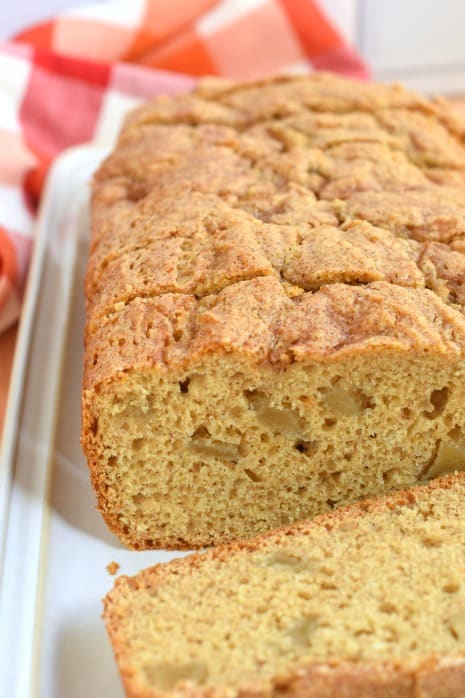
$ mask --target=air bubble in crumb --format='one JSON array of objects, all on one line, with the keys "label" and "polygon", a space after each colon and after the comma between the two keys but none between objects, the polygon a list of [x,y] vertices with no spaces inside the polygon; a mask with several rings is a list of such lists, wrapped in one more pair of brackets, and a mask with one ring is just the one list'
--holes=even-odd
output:
[{"label": "air bubble in crumb", "polygon": [[107,571],[109,575],[114,575],[119,571],[120,567],[120,566],[117,562],[113,561],[106,566]]}]

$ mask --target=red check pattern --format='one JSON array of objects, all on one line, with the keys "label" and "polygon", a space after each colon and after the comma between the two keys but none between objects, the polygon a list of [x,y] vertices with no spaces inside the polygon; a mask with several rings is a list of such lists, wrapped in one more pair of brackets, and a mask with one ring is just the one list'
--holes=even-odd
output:
[{"label": "red check pattern", "polygon": [[316,68],[335,71],[363,79],[368,77],[367,69],[354,50],[346,44],[314,0],[147,0],[120,0],[84,7],[25,30],[10,42],[0,46],[0,252],[0,333],[15,321],[20,313],[21,297],[33,235],[33,223],[47,170],[56,155],[66,148],[87,141],[109,145],[115,136],[124,113],[140,101],[160,93],[171,94],[191,88],[198,77],[207,74],[244,79],[282,72],[309,71]]}]

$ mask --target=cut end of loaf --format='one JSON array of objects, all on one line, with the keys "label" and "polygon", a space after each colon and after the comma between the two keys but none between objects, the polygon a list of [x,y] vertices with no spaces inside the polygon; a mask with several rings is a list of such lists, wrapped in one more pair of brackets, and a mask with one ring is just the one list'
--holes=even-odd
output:
[{"label": "cut end of loaf", "polygon": [[131,696],[149,696],[161,694],[236,696],[252,692],[257,695],[305,695],[311,698],[329,698],[338,695],[342,679],[347,697],[394,695],[409,698],[420,695],[459,698],[465,690],[465,530],[462,519],[465,502],[465,476],[454,476],[383,500],[355,505],[308,522],[269,534],[246,543],[239,543],[149,569],[132,578],[121,577],[105,600],[105,618],[122,675]]},{"label": "cut end of loaf", "polygon": [[[133,547],[198,547],[243,538],[329,510],[355,499],[405,487],[465,467],[465,377],[461,359],[454,363],[440,355],[417,358],[401,353],[374,353],[358,360],[292,365],[284,369],[252,367],[237,357],[212,355],[185,372],[168,376],[160,372],[126,373],[123,380],[89,394],[88,415],[95,415],[88,446],[101,509],[111,526]],[[399,385],[408,385],[408,391],[399,391]]]}]

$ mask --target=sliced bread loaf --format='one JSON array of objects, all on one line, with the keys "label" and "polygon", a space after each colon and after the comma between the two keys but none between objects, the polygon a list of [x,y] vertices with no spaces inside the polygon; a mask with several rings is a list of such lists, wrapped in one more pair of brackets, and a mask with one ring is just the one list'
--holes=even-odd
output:
[{"label": "sliced bread loaf", "polygon": [[455,475],[386,498],[359,503],[291,527],[148,569],[133,578],[120,577],[106,599],[104,615],[127,695],[133,698],[152,698],[164,695],[202,697],[389,698],[463,698],[465,694],[465,475]]},{"label": "sliced bread loaf", "polygon": [[82,440],[101,512],[111,529],[132,548],[194,548],[244,538],[318,514],[361,497],[388,493],[465,465],[465,126],[442,101],[428,100],[396,86],[355,83],[335,76],[317,74],[234,86],[203,84],[190,95],[157,99],[130,115],[116,148],[97,173],[93,188],[91,252],[86,282],[87,300],[86,358],[84,375]]}]

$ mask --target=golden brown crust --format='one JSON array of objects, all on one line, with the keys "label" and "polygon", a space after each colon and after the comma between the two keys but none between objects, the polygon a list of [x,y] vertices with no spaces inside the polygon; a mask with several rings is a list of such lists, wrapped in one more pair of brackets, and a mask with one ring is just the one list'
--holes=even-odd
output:
[{"label": "golden brown crust", "polygon": [[[465,180],[464,123],[443,100],[430,101],[396,86],[353,83],[335,76],[317,75],[251,83],[241,86],[206,83],[190,95],[155,100],[129,115],[117,148],[100,169],[94,182],[92,249],[87,278],[89,343],[95,344],[99,326],[115,313],[121,313],[121,335],[126,331],[124,318],[132,312],[125,306],[141,307],[137,299],[179,294],[220,304],[224,296],[251,309],[256,284],[269,280],[282,316],[284,327],[293,325],[296,309],[319,304],[306,295],[328,284],[368,285],[378,281],[413,289],[431,288],[441,303],[420,293],[416,296],[421,317],[414,332],[422,334],[428,322],[421,308],[430,302],[433,316],[439,306],[442,318],[453,309],[461,313],[464,296]],[[101,345],[95,370],[87,370],[87,386],[106,378],[105,366],[121,364],[116,348]],[[240,316],[228,316],[230,334],[240,337],[245,330]],[[247,341],[252,361],[268,359],[270,353],[266,346],[254,347]],[[336,288],[341,304],[351,304],[354,293],[348,285]],[[300,337],[309,337],[315,328],[298,318]],[[284,363],[288,362],[290,337],[282,337]],[[314,352],[311,346],[300,355],[305,359]],[[356,328],[367,338],[372,328]],[[285,294],[297,296],[296,301],[285,302]],[[168,352],[168,366],[177,356]],[[390,338],[396,342],[394,323]],[[451,316],[455,327],[461,320]]]},{"label": "golden brown crust", "polygon": [[[417,656],[400,661],[361,661],[333,660],[327,663],[313,662],[306,667],[275,675],[270,683],[225,688],[203,687],[190,684],[176,690],[176,695],[195,698],[225,698],[229,696],[271,698],[383,698],[389,697],[396,698],[461,698],[465,689],[465,657]],[[128,696],[135,698],[162,698],[173,694],[152,688],[140,682],[125,635],[121,633],[121,614],[125,613],[123,600],[127,601],[135,590],[148,587],[154,594],[157,587],[169,582],[173,575],[190,575],[196,570],[201,573],[202,567],[208,560],[227,561],[233,556],[243,556],[261,549],[269,549],[284,544],[287,539],[313,533],[320,527],[330,530],[356,525],[357,520],[382,512],[395,512],[402,508],[413,508],[417,505],[432,506],[436,494],[453,489],[461,502],[465,497],[465,473],[440,478],[422,487],[416,487],[391,495],[358,502],[317,518],[263,534],[253,539],[236,542],[146,569],[134,577],[120,576],[104,601],[104,617],[115,655]]]},{"label": "golden brown crust", "polygon": [[448,306],[429,290],[404,288],[381,282],[357,286],[334,284],[322,287],[317,293],[302,293],[290,298],[281,283],[273,277],[264,276],[227,287],[216,296],[210,296],[200,303],[191,296],[183,294],[167,294],[154,298],[138,298],[126,305],[118,312],[100,320],[87,338],[84,386],[86,390],[117,377],[125,371],[144,369],[181,371],[199,361],[202,356],[215,352],[233,352],[257,364],[285,365],[295,361],[327,360],[345,353],[359,356],[376,350],[400,352],[408,351],[460,355],[465,344],[465,317],[453,308]]}]

